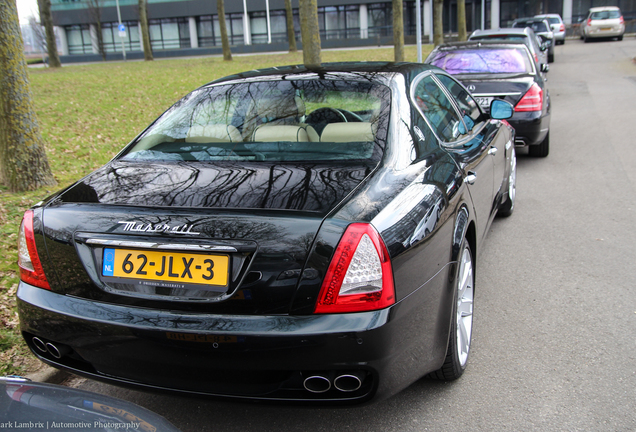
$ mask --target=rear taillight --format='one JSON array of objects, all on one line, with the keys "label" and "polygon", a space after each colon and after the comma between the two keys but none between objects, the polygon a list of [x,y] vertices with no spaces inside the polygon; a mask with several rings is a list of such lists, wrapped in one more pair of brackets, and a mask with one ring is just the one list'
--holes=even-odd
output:
[{"label": "rear taillight", "polygon": [[538,55],[535,53],[534,54],[534,58],[536,63],[539,63]]},{"label": "rear taillight", "polygon": [[623,16],[620,16],[619,20],[619,24],[623,25],[624,24],[624,20]]},{"label": "rear taillight", "polygon": [[592,24],[592,20],[590,17],[587,21],[587,25],[590,26]]},{"label": "rear taillight", "polygon": [[20,270],[20,279],[24,282],[41,288],[50,289],[50,287],[42,267],[35,243],[33,223],[33,211],[29,210],[25,212],[20,228],[18,240],[18,263]]},{"label": "rear taillight", "polygon": [[559,30],[560,32],[564,32],[565,31],[565,27],[564,24],[560,24]]},{"label": "rear taillight", "polygon": [[357,312],[382,309],[395,303],[395,297],[392,268],[387,249],[383,241],[373,226],[365,223],[355,223],[348,226],[337,247],[325,276],[316,304],[315,313],[334,313]]},{"label": "rear taillight", "polygon": [[543,104],[543,92],[541,88],[535,83],[534,83],[518,103],[515,107],[515,112],[526,112],[541,111]]}]

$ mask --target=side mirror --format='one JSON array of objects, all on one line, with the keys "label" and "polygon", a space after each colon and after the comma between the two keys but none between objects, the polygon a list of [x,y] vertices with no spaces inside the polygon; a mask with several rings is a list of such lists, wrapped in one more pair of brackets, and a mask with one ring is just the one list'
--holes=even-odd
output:
[{"label": "side mirror", "polygon": [[499,99],[494,99],[491,104],[490,109],[490,114],[491,118],[499,120],[507,119],[511,118],[514,113],[514,109],[513,105],[506,101]]},{"label": "side mirror", "polygon": [[549,72],[549,66],[548,64],[544,64],[542,63],[540,68],[541,72],[545,73]]}]

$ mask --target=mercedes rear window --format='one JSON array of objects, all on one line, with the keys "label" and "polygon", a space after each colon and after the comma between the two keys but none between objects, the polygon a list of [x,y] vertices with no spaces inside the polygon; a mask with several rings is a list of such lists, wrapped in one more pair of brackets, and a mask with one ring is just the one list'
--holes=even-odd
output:
[{"label": "mercedes rear window", "polygon": [[427,59],[427,63],[440,67],[451,74],[478,74],[482,73],[495,74],[508,74],[531,73],[533,69],[527,54],[524,48],[508,47],[489,47],[485,48],[469,48],[434,52],[432,59]]}]

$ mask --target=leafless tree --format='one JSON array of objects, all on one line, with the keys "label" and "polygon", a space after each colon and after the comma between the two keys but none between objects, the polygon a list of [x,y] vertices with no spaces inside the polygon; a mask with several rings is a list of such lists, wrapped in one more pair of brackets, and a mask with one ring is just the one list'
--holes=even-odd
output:
[{"label": "leafless tree", "polygon": [[50,0],[38,0],[39,9],[41,22],[45,29],[46,39],[47,43],[46,44],[49,57],[49,66],[54,68],[61,67],[61,63],[58,55],[56,42],[51,13],[51,5]]},{"label": "leafless tree", "polygon": [[101,56],[104,61],[106,60],[106,54],[103,40],[103,36],[101,18],[101,0],[86,0],[88,12],[91,24],[95,26],[96,31],[97,47],[98,52]]},{"label": "leafless tree", "polygon": [[224,0],[217,0],[217,11],[222,42],[223,56],[225,61],[232,61],[232,56],[228,37],[225,16]]},{"label": "leafless tree", "polygon": [[303,50],[303,61],[305,66],[310,67],[319,67],[321,64],[321,44],[317,8],[317,0],[300,0],[300,6],[299,10],[300,16],[301,34]]},{"label": "leafless tree", "polygon": [[139,19],[141,27],[142,37],[142,45],[144,53],[144,61],[151,61],[154,59],[150,40],[147,9],[147,4],[146,0],[139,0],[138,5]]},{"label": "leafless tree", "polygon": [[295,36],[294,22],[293,17],[293,11],[292,7],[291,0],[285,0],[286,16],[287,31],[289,46],[289,52],[296,52],[297,48]]},{"label": "leafless tree", "polygon": [[393,31],[394,53],[394,61],[399,62],[404,61],[404,36],[403,13],[403,0],[392,0],[393,8]]},{"label": "leafless tree", "polygon": [[0,0],[0,159],[0,182],[15,192],[35,189],[44,186],[57,184],[50,169],[39,127],[30,90],[25,58],[23,51],[24,46],[19,24],[15,0]]}]

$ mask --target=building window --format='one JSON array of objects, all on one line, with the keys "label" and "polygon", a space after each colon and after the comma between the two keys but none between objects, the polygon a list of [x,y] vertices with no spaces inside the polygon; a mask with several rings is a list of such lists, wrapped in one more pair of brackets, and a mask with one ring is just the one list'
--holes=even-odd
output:
[{"label": "building window", "polygon": [[[106,53],[118,52],[122,52],[122,39],[119,37],[118,22],[112,23],[102,23],[102,29],[104,49]],[[123,38],[126,51],[142,51],[139,38],[139,29],[137,21],[122,22],[126,27],[126,37]]]},{"label": "building window", "polygon": [[327,39],[336,39],[359,38],[360,34],[359,17],[359,6],[356,5],[352,6],[340,6],[318,7],[318,14],[319,26],[321,37]]},{"label": "building window", "polygon": [[187,18],[168,18],[170,19],[149,20],[149,29],[151,44],[153,50],[191,48],[190,39],[189,24]]},{"label": "building window", "polygon": [[86,25],[74,25],[65,27],[69,51],[69,55],[88,54],[93,54],[89,25],[85,24]]},{"label": "building window", "polygon": [[368,30],[369,38],[375,37],[390,36],[392,35],[392,3],[375,3],[368,5],[368,24],[369,28]]},{"label": "building window", "polygon": [[[198,16],[198,37],[199,47],[204,47],[221,46],[222,42],[218,15]],[[226,14],[226,27],[228,35],[228,40],[231,45],[244,44],[243,33],[243,15],[239,13],[234,14]]]},{"label": "building window", "polygon": [[[270,28],[272,42],[287,42],[287,37],[286,14],[285,10],[272,10],[270,13]],[[254,12],[250,13],[250,25],[251,29],[252,43],[256,44],[268,42],[267,37],[267,20],[266,11],[261,12]]]}]

